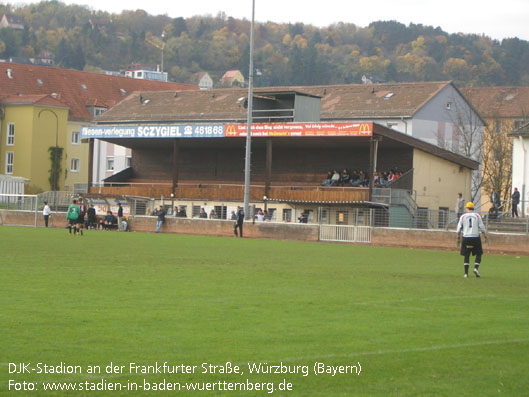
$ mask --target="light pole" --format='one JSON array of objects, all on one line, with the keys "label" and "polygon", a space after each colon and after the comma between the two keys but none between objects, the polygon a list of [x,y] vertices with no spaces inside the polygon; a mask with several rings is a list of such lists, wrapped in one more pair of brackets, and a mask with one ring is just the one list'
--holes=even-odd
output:
[{"label": "light pole", "polygon": [[[158,39],[153,40],[146,37],[145,39],[148,43],[161,50],[161,71],[163,74],[164,68],[164,56],[165,40],[164,42],[165,35],[165,31],[163,31],[160,40]],[[161,41],[161,45],[159,42],[157,41]]]},{"label": "light pole", "polygon": [[252,0],[252,15],[251,24],[249,66],[248,102],[247,130],[246,141],[245,171],[244,194],[244,209],[245,217],[248,221],[250,215],[249,210],[250,188],[250,177],[251,155],[251,127],[252,121],[253,99],[253,73],[254,75],[253,66],[254,27],[255,11],[255,0]]}]

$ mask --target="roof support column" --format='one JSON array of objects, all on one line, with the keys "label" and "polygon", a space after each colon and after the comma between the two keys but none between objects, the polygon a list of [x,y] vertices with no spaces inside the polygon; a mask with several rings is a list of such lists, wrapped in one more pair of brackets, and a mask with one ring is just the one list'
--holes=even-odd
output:
[{"label": "roof support column", "polygon": [[87,185],[88,183],[87,192],[89,193],[93,183],[93,168],[94,160],[93,162],[94,152],[94,139],[89,139],[88,154],[88,167],[87,165],[88,172],[88,176]]},{"label": "roof support column", "polygon": [[173,142],[172,168],[172,193],[174,194],[176,189],[178,185],[179,170],[178,166],[179,154],[180,145],[179,144],[178,139],[174,139]]},{"label": "roof support column", "polygon": [[271,184],[272,164],[272,151],[273,147],[271,138],[267,138],[266,143],[266,152],[265,175],[265,195],[268,199]]},{"label": "roof support column", "polygon": [[369,181],[369,201],[372,202],[373,200],[372,198],[374,185],[374,181],[376,170],[377,165],[378,147],[378,139],[372,136],[370,140],[370,158]]}]

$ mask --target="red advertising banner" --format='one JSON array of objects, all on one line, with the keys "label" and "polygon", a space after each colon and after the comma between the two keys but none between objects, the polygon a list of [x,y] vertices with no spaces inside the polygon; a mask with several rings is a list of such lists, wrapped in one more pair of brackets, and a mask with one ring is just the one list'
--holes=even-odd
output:
[{"label": "red advertising banner", "polygon": [[[257,123],[251,125],[251,133],[252,137],[347,137],[372,136],[373,132],[373,123],[299,123],[269,124]],[[247,134],[247,124],[225,124],[225,137],[245,137]]]}]

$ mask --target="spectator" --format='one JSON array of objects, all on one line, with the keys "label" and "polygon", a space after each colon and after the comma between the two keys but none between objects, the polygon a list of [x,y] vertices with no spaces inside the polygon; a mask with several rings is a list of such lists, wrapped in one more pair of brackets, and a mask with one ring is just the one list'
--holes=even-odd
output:
[{"label": "spectator", "polygon": [[329,170],[327,174],[327,176],[325,180],[323,181],[321,185],[324,186],[331,186],[332,184],[332,178],[333,174],[332,171]]},{"label": "spectator", "polygon": [[51,210],[46,200],[45,202],[44,200],[43,215],[46,229],[48,226],[49,217],[51,216]]},{"label": "spectator", "polygon": [[157,212],[157,216],[156,233],[160,233],[160,230],[162,226],[165,221],[166,212],[163,206],[161,204],[160,207],[158,211]]},{"label": "spectator", "polygon": [[308,214],[304,213],[302,213],[298,219],[300,223],[308,223]]},{"label": "spectator", "polygon": [[204,208],[201,208],[199,215],[199,218],[207,219],[207,217],[208,217],[206,212],[205,212]]},{"label": "spectator", "polygon": [[90,228],[95,229],[97,220],[96,217],[96,211],[93,204],[91,204],[87,210],[87,220],[88,224],[87,228],[90,229]]},{"label": "spectator", "polygon": [[118,210],[117,214],[118,222],[118,231],[123,231],[122,225],[123,219],[123,208],[120,202],[118,202]]},{"label": "spectator", "polygon": [[344,186],[350,186],[351,176],[348,170],[346,169],[344,169],[342,173],[341,180],[341,185]]},{"label": "spectator", "polygon": [[331,185],[329,186],[338,186],[340,183],[341,177],[340,173],[336,170],[334,170],[331,179]]},{"label": "spectator", "polygon": [[465,204],[464,200],[462,196],[462,193],[458,193],[458,197],[456,201],[455,211],[457,215],[457,219],[459,220],[459,219],[463,214],[465,210]]},{"label": "spectator", "polygon": [[237,216],[235,212],[235,211],[232,210],[231,214],[231,218],[229,219],[233,220],[237,220]]},{"label": "spectator", "polygon": [[511,196],[512,204],[511,202],[512,208],[512,216],[514,219],[515,215],[518,219],[519,216],[517,207],[520,201],[520,194],[516,186],[514,189],[514,191]]},{"label": "spectator", "polygon": [[359,173],[358,186],[364,187],[368,185],[368,180],[366,176],[366,175],[363,170],[360,170]]},{"label": "spectator", "polygon": [[260,209],[256,215],[257,221],[262,222],[264,221],[264,212],[261,210]]},{"label": "spectator", "polygon": [[490,201],[497,213],[500,209],[501,204],[500,200],[500,196],[498,192],[493,189],[492,190],[490,194]]},{"label": "spectator", "polygon": [[217,217],[216,213],[214,209],[213,208],[210,212],[209,217],[209,219],[217,219]]},{"label": "spectator", "polygon": [[381,173],[377,172],[375,173],[374,182],[374,187],[378,188],[382,187],[382,184],[380,174]]},{"label": "spectator", "polygon": [[239,206],[236,214],[237,218],[236,222],[234,224],[234,234],[236,238],[238,236],[238,232],[239,230],[239,235],[242,239],[243,235],[243,227],[244,219],[245,215],[243,209]]},{"label": "spectator", "polygon": [[117,225],[117,218],[113,215],[111,211],[109,210],[103,221],[102,225],[104,230],[109,230],[113,227]]},{"label": "spectator", "polygon": [[178,206],[178,211],[176,216],[179,217],[186,218],[187,216],[186,210],[182,206]]},{"label": "spectator", "polygon": [[359,177],[360,179],[359,173],[357,169],[354,169],[350,177],[350,185],[353,187],[357,187],[359,184]]}]

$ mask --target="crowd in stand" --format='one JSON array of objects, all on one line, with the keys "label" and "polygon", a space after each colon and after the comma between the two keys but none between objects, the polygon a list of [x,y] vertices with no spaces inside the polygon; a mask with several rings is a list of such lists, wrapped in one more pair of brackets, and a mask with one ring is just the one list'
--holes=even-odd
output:
[{"label": "crowd in stand", "polygon": [[[368,173],[362,170],[355,169],[350,173],[348,169],[344,169],[341,173],[336,170],[329,170],[327,174],[326,179],[322,182],[322,186],[341,186],[364,187],[369,187],[369,177]],[[384,188],[391,182],[399,178],[402,174],[398,169],[394,168],[389,171],[375,173],[374,183],[374,187]]]}]

